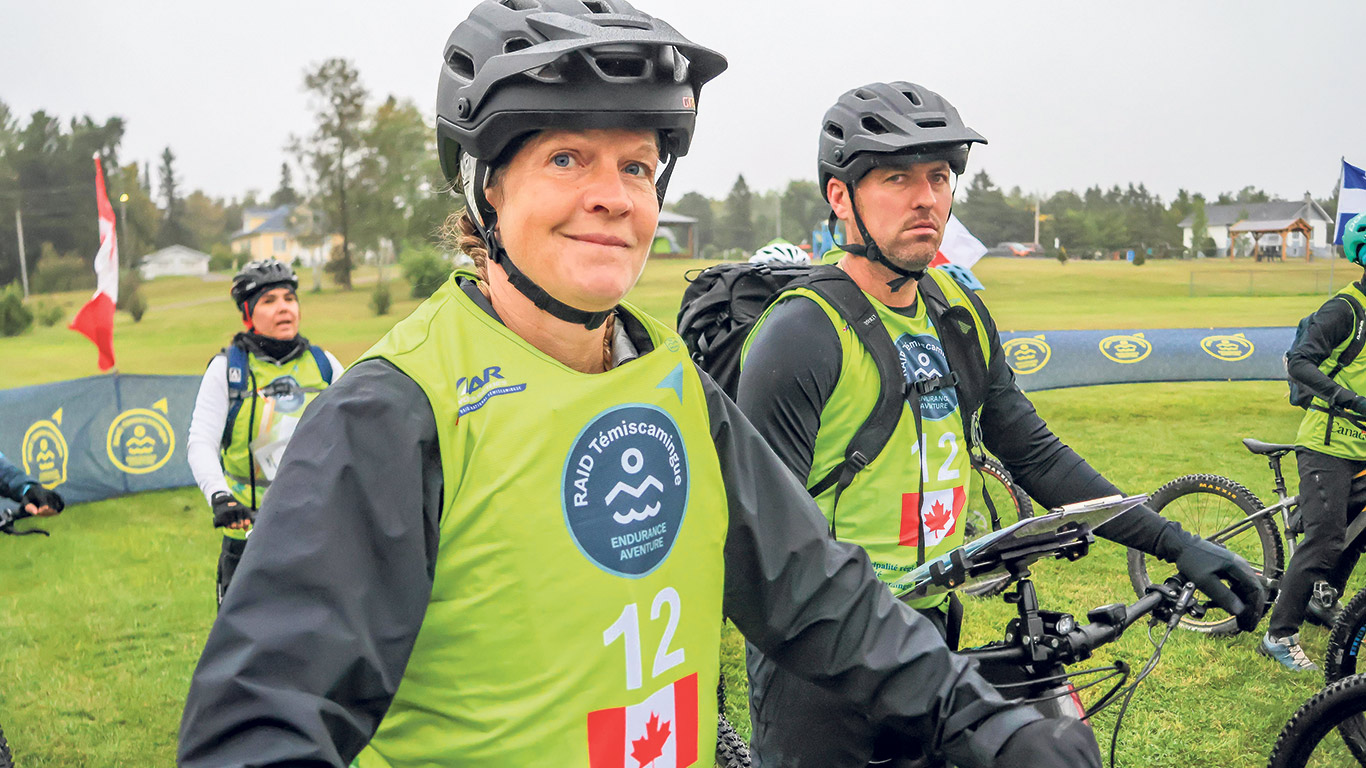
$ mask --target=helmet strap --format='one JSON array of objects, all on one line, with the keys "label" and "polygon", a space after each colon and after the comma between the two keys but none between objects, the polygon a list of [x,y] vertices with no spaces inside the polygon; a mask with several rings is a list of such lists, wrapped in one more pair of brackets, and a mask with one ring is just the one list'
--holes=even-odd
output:
[{"label": "helmet strap", "polygon": [[[843,250],[856,256],[861,256],[881,265],[898,276],[886,283],[891,291],[895,292],[901,289],[908,281],[921,279],[925,274],[925,270],[908,270],[890,261],[876,243],[862,221],[855,202],[853,185],[847,183],[846,188],[849,194],[849,201],[854,220],[864,244],[845,244],[841,246]],[[831,218],[835,216],[832,211]]]},{"label": "helmet strap", "polygon": [[578,309],[557,299],[527,276],[509,257],[498,236],[496,217],[484,194],[484,181],[488,176],[488,166],[482,161],[478,161],[474,173],[476,182],[465,190],[472,193],[476,199],[469,201],[477,211],[473,217],[475,225],[488,248],[489,259],[503,268],[511,285],[538,308],[563,321],[583,326],[590,331],[599,328],[615,309],[594,312]]}]

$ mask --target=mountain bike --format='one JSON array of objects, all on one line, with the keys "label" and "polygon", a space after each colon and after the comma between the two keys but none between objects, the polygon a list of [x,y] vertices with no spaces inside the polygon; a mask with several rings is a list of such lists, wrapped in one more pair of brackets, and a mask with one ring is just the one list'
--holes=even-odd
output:
[{"label": "mountain bike", "polygon": [[[1354,743],[1347,730],[1353,722],[1360,723],[1366,710],[1366,675],[1354,674],[1333,682],[1309,699],[1293,714],[1279,735],[1269,758],[1268,768],[1321,768],[1349,766],[1366,766],[1366,756],[1359,743]],[[1335,730],[1341,738],[1334,736]]]},{"label": "mountain bike", "polygon": [[[974,483],[959,519],[965,527],[965,544],[976,541],[987,534],[1033,516],[1033,503],[1024,490],[1015,484],[1008,470],[993,458],[972,456],[972,466],[980,482]],[[716,765],[726,768],[746,768],[753,763],[748,746],[726,716],[723,688],[719,688],[718,731]],[[982,579],[962,588],[962,593],[983,597],[999,594],[1009,586],[1011,579],[1007,573],[993,578]]]},{"label": "mountain bike", "polygon": [[[1281,466],[1282,459],[1295,450],[1295,445],[1267,443],[1247,437],[1242,443],[1251,453],[1266,457],[1273,476],[1277,502],[1266,506],[1251,490],[1228,478],[1210,474],[1193,474],[1174,479],[1153,493],[1149,505],[1166,518],[1180,522],[1187,531],[1219,544],[1243,556],[1268,584],[1268,605],[1274,602],[1279,582],[1284,572],[1287,552],[1293,556],[1302,529],[1298,512],[1298,496],[1289,495]],[[1150,583],[1175,571],[1174,567],[1132,548],[1128,553],[1128,568],[1132,586],[1140,596]],[[1217,609],[1202,619],[1188,617],[1180,622],[1183,628],[1213,635],[1237,635],[1236,618]],[[1355,514],[1348,524],[1344,557],[1354,557],[1366,548],[1366,515]],[[1324,581],[1316,584],[1310,606],[1310,617],[1327,615],[1338,596]],[[1366,504],[1366,471],[1352,478],[1349,509],[1360,511]],[[1283,539],[1276,519],[1288,535]]]},{"label": "mountain bike", "polygon": [[[1007,696],[1021,699],[1052,717],[1089,718],[1118,701],[1122,705],[1111,742],[1111,766],[1123,715],[1139,683],[1155,668],[1167,638],[1182,616],[1201,616],[1207,607],[1196,599],[1195,586],[1176,578],[1153,586],[1133,604],[1110,604],[1088,611],[1084,625],[1070,614],[1042,609],[1028,567],[1042,558],[1076,560],[1086,555],[1095,540],[1093,529],[1145,499],[1144,495],[1122,499],[1118,497],[1070,506],[1039,517],[1030,518],[985,535],[921,566],[890,586],[901,599],[924,597],[1007,576],[1007,585],[1015,587],[1002,598],[1017,606],[1017,617],[1009,621],[1002,641],[957,652],[978,660],[983,675]],[[1073,672],[1066,667],[1090,658],[1096,649],[1119,638],[1127,628],[1146,617],[1166,630],[1154,643],[1154,653],[1130,682],[1131,667],[1124,663]],[[936,768],[943,763],[931,755],[878,757],[872,765],[888,768]],[[1081,691],[1118,679],[1089,709],[1078,696]],[[1079,686],[1072,682],[1076,677],[1101,675]]]}]

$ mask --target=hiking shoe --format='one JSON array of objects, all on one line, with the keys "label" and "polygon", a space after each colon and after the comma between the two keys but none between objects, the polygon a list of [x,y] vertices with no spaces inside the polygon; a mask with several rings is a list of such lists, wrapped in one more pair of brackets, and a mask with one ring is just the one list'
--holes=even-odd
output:
[{"label": "hiking shoe", "polygon": [[1298,633],[1279,639],[1272,639],[1268,633],[1261,640],[1257,649],[1259,653],[1276,661],[1292,671],[1299,672],[1309,672],[1318,671],[1319,667],[1310,660],[1304,652],[1298,641]]}]

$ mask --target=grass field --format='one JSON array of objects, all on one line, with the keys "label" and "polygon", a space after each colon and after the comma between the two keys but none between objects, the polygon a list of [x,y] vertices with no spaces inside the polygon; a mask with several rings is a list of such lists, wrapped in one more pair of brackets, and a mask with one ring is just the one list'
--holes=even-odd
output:
[{"label": "grass field", "polygon": [[[49,523],[53,537],[0,537],[0,717],[21,766],[171,765],[184,692],[213,616],[213,567],[219,541],[193,488],[80,504]],[[1125,489],[1150,491],[1176,475],[1203,470],[1229,475],[1265,497],[1272,491],[1265,463],[1237,445],[1244,435],[1275,441],[1291,440],[1299,414],[1285,404],[1283,383],[1256,382],[1113,386],[1037,393],[1031,397],[1057,433]],[[1255,636],[1218,639],[1175,633],[1156,672],[1139,688],[1120,735],[1120,766],[1261,766],[1288,715],[1322,683],[1312,675],[1293,677],[1253,654]],[[1313,296],[1189,296],[1189,271],[1199,267],[1202,280],[1235,274],[1225,263],[1104,263],[995,260],[980,265],[986,298],[1003,330],[1261,325],[1290,325],[1321,302]],[[237,326],[224,283],[170,278],[146,285],[151,309],[139,325],[120,314],[116,334],[121,371],[195,374]],[[367,307],[368,288],[303,295],[304,331],[348,362],[415,305],[403,285],[394,285],[395,314],[376,319]],[[1093,606],[1132,599],[1121,547],[1104,542],[1079,563],[1042,565],[1037,580],[1044,607],[1083,614]],[[0,341],[0,388],[94,375],[94,350],[87,340],[59,326]],[[631,299],[663,319],[675,317],[685,262],[652,263]],[[969,601],[965,640],[971,644],[996,639],[1012,611],[998,600]],[[1138,626],[1097,658],[1097,664],[1121,657],[1138,667],[1151,652],[1143,630]],[[734,719],[746,732],[737,635],[727,636]],[[1322,659],[1327,632],[1309,626],[1302,635],[1311,656]],[[1106,748],[1112,713],[1098,720],[1099,738]],[[83,292],[58,299],[74,308],[87,297]],[[1268,274],[1296,268],[1267,264]]]}]

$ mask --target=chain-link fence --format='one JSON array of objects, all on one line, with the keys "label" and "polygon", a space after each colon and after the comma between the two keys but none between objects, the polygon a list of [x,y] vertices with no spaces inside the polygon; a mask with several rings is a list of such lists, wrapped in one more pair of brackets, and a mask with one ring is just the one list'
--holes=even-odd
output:
[{"label": "chain-link fence", "polygon": [[1310,268],[1287,266],[1283,268],[1276,266],[1261,269],[1205,271],[1193,270],[1189,272],[1188,296],[1274,296],[1329,295],[1362,276],[1361,269],[1344,262],[1330,266]]}]

